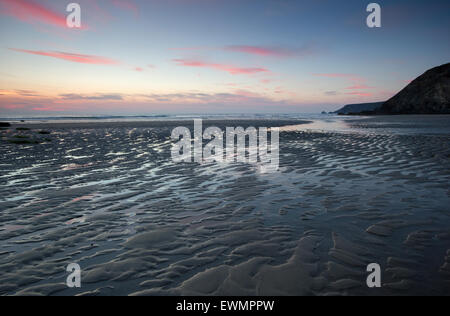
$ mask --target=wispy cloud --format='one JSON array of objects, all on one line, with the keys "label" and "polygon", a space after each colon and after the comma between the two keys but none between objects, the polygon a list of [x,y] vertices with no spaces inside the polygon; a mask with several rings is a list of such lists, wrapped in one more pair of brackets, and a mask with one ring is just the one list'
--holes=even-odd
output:
[{"label": "wispy cloud", "polygon": [[236,105],[251,104],[255,105],[276,104],[275,101],[261,94],[251,91],[243,89],[237,89],[232,92],[210,93],[186,92],[163,94],[147,94],[139,96],[150,102],[169,104],[214,104],[229,105],[233,104]]},{"label": "wispy cloud", "polygon": [[139,10],[135,2],[134,2],[130,0],[112,0],[112,3],[117,7],[121,9],[127,10],[133,12],[135,16],[139,16]]},{"label": "wispy cloud", "polygon": [[11,50],[15,51],[34,55],[50,57],[59,59],[71,62],[87,64],[106,65],[114,65],[119,64],[119,62],[109,58],[100,56],[79,54],[66,52],[48,51],[39,51],[20,49],[11,48]]},{"label": "wispy cloud", "polygon": [[110,100],[119,101],[123,100],[123,99],[122,95],[118,94],[101,94],[91,95],[71,94],[61,94],[59,95],[62,99],[67,100],[84,100],[91,101]]},{"label": "wispy cloud", "polygon": [[13,89],[15,90],[0,90],[0,95],[5,96],[10,96],[29,97],[36,97],[40,96],[38,92],[31,90],[17,89]]},{"label": "wispy cloud", "polygon": [[1,13],[6,15],[11,16],[23,22],[30,23],[35,23],[37,22],[59,27],[67,28],[66,21],[66,16],[63,14],[66,12],[57,12],[43,5],[31,0],[0,0],[0,4],[2,8]]},{"label": "wispy cloud", "polygon": [[223,51],[246,54],[257,56],[268,57],[288,58],[289,57],[303,57],[315,55],[319,52],[318,48],[313,45],[306,45],[298,47],[272,46],[244,45],[228,45],[230,46],[218,47],[212,47],[200,46],[186,47],[170,48],[170,50],[179,51],[212,51],[210,50],[219,51]]},{"label": "wispy cloud", "polygon": [[35,107],[30,110],[41,112],[62,112],[68,109],[64,108],[60,108],[52,106],[38,106],[40,107]]},{"label": "wispy cloud", "polygon": [[315,73],[317,74],[313,74],[313,76],[319,77],[336,78],[356,78],[357,76],[352,74],[338,73]]},{"label": "wispy cloud", "polygon": [[361,76],[359,75],[347,73],[316,73],[311,75],[318,77],[329,78],[333,78],[344,79],[351,82],[354,85],[346,88],[347,89],[364,89],[373,88],[366,85],[367,80]]},{"label": "wispy cloud", "polygon": [[264,84],[268,84],[272,83],[273,80],[269,79],[264,79],[260,80],[260,83]]},{"label": "wispy cloud", "polygon": [[180,66],[191,67],[204,68],[208,68],[217,70],[227,72],[232,75],[248,75],[262,73],[266,73],[270,72],[268,69],[260,67],[239,67],[231,65],[215,63],[210,63],[197,60],[177,59],[172,60]]},{"label": "wispy cloud", "polygon": [[[354,84],[343,89],[349,91],[341,94],[363,97],[368,97],[373,96],[373,93],[365,92],[361,90],[374,89],[374,87],[369,86],[365,83],[366,79],[358,75],[353,74],[341,73],[317,73],[312,75],[317,77],[332,78],[341,78]],[[329,91],[324,94],[330,96],[334,96],[340,93],[337,91]]]},{"label": "wispy cloud", "polygon": [[16,93],[21,96],[28,97],[35,97],[40,95],[35,91],[29,90],[28,90],[15,90]]},{"label": "wispy cloud", "polygon": [[360,84],[359,86],[358,84],[356,85],[351,86],[344,88],[347,90],[357,90],[372,89],[373,87],[368,86],[364,84]]},{"label": "wispy cloud", "polygon": [[284,47],[275,47],[261,46],[239,45],[235,45],[231,46],[224,47],[225,50],[235,52],[243,53],[253,55],[269,57],[303,57],[313,55],[317,52],[317,49],[311,45],[305,45],[301,47],[296,48]]},{"label": "wispy cloud", "polygon": [[348,95],[352,95],[357,96],[368,97],[373,95],[372,93],[360,92],[349,92],[344,94]]}]

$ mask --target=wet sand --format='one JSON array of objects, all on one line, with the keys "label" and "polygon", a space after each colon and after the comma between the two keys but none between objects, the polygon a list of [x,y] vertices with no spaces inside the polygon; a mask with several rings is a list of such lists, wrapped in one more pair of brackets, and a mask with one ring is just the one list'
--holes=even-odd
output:
[{"label": "wet sand", "polygon": [[[397,122],[377,118],[351,121],[347,125],[353,132],[301,130],[304,122],[252,120],[204,122],[204,126],[274,126],[297,125],[300,129],[290,129],[280,133],[280,173],[261,174],[255,166],[243,164],[173,164],[170,159],[171,129],[177,125],[189,126],[189,122],[137,122],[115,123],[24,124],[31,129],[20,134],[51,139],[38,145],[9,144],[6,140],[15,130],[1,130],[0,221],[0,295],[438,295],[449,295],[450,288],[450,135],[443,133],[391,133],[388,128]],[[67,289],[65,266],[75,262],[82,267],[82,289]],[[366,266],[378,262],[382,268],[382,288],[370,290],[366,285]],[[34,136],[36,130],[50,131],[50,135]],[[448,125],[448,117],[438,124]]]}]

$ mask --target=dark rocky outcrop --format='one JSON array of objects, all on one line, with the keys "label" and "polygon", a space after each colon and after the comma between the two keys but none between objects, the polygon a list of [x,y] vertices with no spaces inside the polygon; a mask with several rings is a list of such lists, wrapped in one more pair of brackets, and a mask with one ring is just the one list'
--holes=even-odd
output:
[{"label": "dark rocky outcrop", "polygon": [[2,122],[0,122],[0,127],[5,128],[6,127],[10,127],[11,126],[10,123]]},{"label": "dark rocky outcrop", "polygon": [[383,104],[381,108],[377,112],[377,114],[450,114],[450,63],[448,63],[429,70],[412,82],[395,96]]},{"label": "dark rocky outcrop", "polygon": [[340,109],[334,112],[334,113],[342,115],[357,114],[363,112],[367,113],[375,111],[380,108],[383,104],[383,102],[374,102],[376,103],[372,103],[352,104],[346,105]]}]

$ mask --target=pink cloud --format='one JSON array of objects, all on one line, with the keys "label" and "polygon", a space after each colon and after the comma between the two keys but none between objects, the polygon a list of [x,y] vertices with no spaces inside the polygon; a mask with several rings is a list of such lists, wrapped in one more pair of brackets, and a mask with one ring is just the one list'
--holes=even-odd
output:
[{"label": "pink cloud", "polygon": [[139,10],[137,6],[133,1],[129,0],[112,0],[113,4],[117,7],[121,9],[124,9],[133,12],[137,17],[139,14]]},{"label": "pink cloud", "polygon": [[170,50],[183,51],[189,51],[212,50],[222,50],[232,52],[247,54],[266,57],[276,57],[281,58],[294,57],[298,57],[314,55],[318,51],[315,47],[311,45],[305,45],[301,47],[294,48],[288,47],[274,47],[262,46],[240,45],[230,45],[232,46],[218,47],[186,47],[170,48]]},{"label": "pink cloud", "polygon": [[336,73],[323,73],[321,74],[313,74],[313,76],[321,77],[336,78],[353,78],[358,77],[352,74]]},{"label": "pink cloud", "polygon": [[51,112],[55,111],[56,112],[63,111],[65,110],[61,108],[45,107],[36,107],[31,109],[34,111]]},{"label": "pink cloud", "polygon": [[232,75],[241,75],[243,74],[248,75],[260,73],[266,73],[271,72],[264,68],[246,68],[238,67],[230,65],[214,63],[210,63],[199,61],[194,60],[176,59],[172,60],[177,63],[179,66],[192,67],[205,68],[209,68],[222,71],[227,72]]},{"label": "pink cloud", "polygon": [[366,85],[366,79],[358,75],[345,73],[316,73],[312,75],[316,77],[333,78],[337,78],[346,79],[352,82],[354,86],[351,86],[345,89],[364,89],[373,88]]},{"label": "pink cloud", "polygon": [[58,27],[67,28],[65,12],[56,12],[34,1],[30,0],[0,0],[1,5],[3,14],[11,16],[23,22],[29,23],[33,23],[38,22]]},{"label": "pink cloud", "polygon": [[354,85],[346,88],[344,89],[351,90],[358,90],[369,89],[373,88],[364,84],[360,84],[362,85]]},{"label": "pink cloud", "polygon": [[248,98],[260,98],[261,96],[261,95],[247,90],[241,89],[237,89],[239,90],[235,90],[235,94],[236,96],[240,96]]},{"label": "pink cloud", "polygon": [[234,45],[225,47],[225,50],[236,52],[244,53],[253,55],[269,57],[284,57],[305,56],[312,55],[317,51],[314,47],[306,45],[302,47],[297,48],[279,47],[252,46],[248,45]]},{"label": "pink cloud", "polygon": [[5,109],[12,110],[17,109],[21,109],[25,108],[25,105],[21,104],[3,104],[5,105],[0,105],[0,108]]},{"label": "pink cloud", "polygon": [[352,95],[357,96],[368,97],[372,96],[372,93],[355,92],[350,92],[348,93],[344,93],[347,95]]},{"label": "pink cloud", "polygon": [[143,72],[144,70],[144,69],[140,67],[136,67],[134,70],[138,72]]},{"label": "pink cloud", "polygon": [[45,51],[38,51],[19,49],[12,49],[10,50],[34,55],[45,56],[65,60],[71,62],[87,64],[108,65],[114,65],[120,63],[116,61],[105,57],[100,56],[88,55],[78,54],[65,52]]},{"label": "pink cloud", "polygon": [[263,79],[259,81],[262,83],[265,84],[269,84],[273,81],[269,79]]},{"label": "pink cloud", "polygon": [[226,50],[237,52],[245,53],[254,55],[265,56],[273,56],[280,57],[291,56],[294,54],[291,51],[279,48],[270,48],[266,47],[250,46],[243,45],[241,46],[232,46],[226,47]]}]

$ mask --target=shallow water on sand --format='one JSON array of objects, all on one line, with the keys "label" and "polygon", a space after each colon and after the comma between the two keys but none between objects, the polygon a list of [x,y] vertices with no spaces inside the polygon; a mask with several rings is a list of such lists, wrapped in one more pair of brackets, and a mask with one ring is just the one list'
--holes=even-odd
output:
[{"label": "shallow water on sand", "polygon": [[[345,126],[353,131],[285,131],[280,134],[280,173],[261,174],[255,166],[240,164],[173,164],[170,159],[170,127],[117,127],[79,128],[75,126],[50,128],[52,141],[41,145],[14,145],[1,141],[0,208],[0,294],[93,295],[329,295],[450,294],[450,136],[445,133],[411,133],[379,132],[371,120],[355,120]],[[82,289],[68,289],[65,284],[67,264],[76,262],[82,267]],[[370,289],[366,287],[367,265],[374,262],[382,266],[382,289]]]}]

